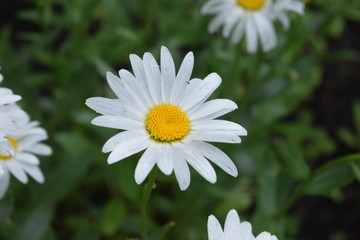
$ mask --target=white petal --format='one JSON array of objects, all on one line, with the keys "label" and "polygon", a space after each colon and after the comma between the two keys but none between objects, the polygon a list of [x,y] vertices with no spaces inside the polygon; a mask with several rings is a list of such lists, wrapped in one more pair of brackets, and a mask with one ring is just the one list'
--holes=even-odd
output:
[{"label": "white petal", "polygon": [[147,86],[133,76],[129,71],[122,69],[119,72],[120,77],[123,81],[125,85],[127,90],[136,103],[139,104],[144,105],[147,109],[151,107],[151,102],[150,100],[151,98],[148,92]]},{"label": "white petal", "polygon": [[285,9],[283,10],[287,10],[295,12],[299,14],[303,14],[304,12],[304,3],[300,1],[290,1],[289,4],[287,4]]},{"label": "white petal", "polygon": [[123,117],[117,116],[111,116],[108,115],[104,116],[100,116],[95,118],[90,122],[94,125],[100,126],[117,129],[128,130],[138,129],[143,127],[144,123],[143,123],[139,121]]},{"label": "white petal", "polygon": [[21,167],[21,165],[17,162],[13,160],[4,161],[7,168],[15,178],[17,178],[20,182],[24,183],[24,184],[28,182],[28,179],[25,173]]},{"label": "white petal", "polygon": [[242,19],[239,19],[239,21],[234,29],[231,39],[232,42],[236,44],[236,43],[240,42],[243,37],[245,33],[246,20]]},{"label": "white petal", "polygon": [[276,45],[277,40],[275,30],[270,20],[264,17],[263,14],[254,14],[254,22],[258,32],[262,46],[264,51],[267,52],[275,47]]},{"label": "white petal", "polygon": [[[0,116],[0,137],[2,138],[6,136],[15,136],[21,134],[21,132],[18,125],[12,117],[11,115],[6,116]],[[5,140],[1,140],[0,138],[1,142]],[[7,139],[6,141],[8,142]]]},{"label": "white petal", "polygon": [[277,240],[277,237],[270,234],[270,233],[267,232],[263,232],[261,233],[254,239],[259,240]]},{"label": "white petal", "polygon": [[16,105],[2,105],[4,106],[0,106],[0,119],[7,119],[9,118],[13,120],[18,126],[22,127],[23,125],[27,125],[30,120],[29,115],[18,106]]},{"label": "white petal", "polygon": [[24,171],[28,173],[31,177],[39,183],[43,183],[44,181],[44,177],[41,171],[38,166],[31,165],[24,163],[23,165],[22,163],[23,169]]},{"label": "white petal", "polygon": [[224,231],[225,239],[230,240],[235,240],[239,239],[239,236],[243,236],[241,234],[241,230],[240,219],[236,211],[235,210],[231,210],[227,215],[224,227]]},{"label": "white petal", "polygon": [[187,84],[190,79],[192,73],[194,62],[194,56],[192,52],[189,52],[185,57],[181,65],[175,80],[172,90],[171,95],[170,102],[175,105],[178,105],[182,98]]},{"label": "white petal", "polygon": [[220,4],[220,6],[224,4],[225,3],[224,1],[214,0],[210,0],[206,2],[202,8],[201,11],[202,14],[206,14],[213,13],[212,9],[217,8]]},{"label": "white petal", "polygon": [[121,148],[125,147],[129,145],[135,145],[138,143],[142,142],[147,139],[149,139],[149,137],[147,133],[142,129],[137,130],[125,131],[117,134],[110,138],[104,145],[102,151],[105,153],[115,150],[117,149],[115,148]]},{"label": "white petal", "polygon": [[223,12],[227,12],[231,11],[232,6],[229,5],[231,4],[225,4],[227,3],[223,1],[223,3],[219,4],[215,6],[214,6],[205,13],[208,14],[219,15]]},{"label": "white petal", "polygon": [[208,219],[207,227],[208,229],[208,239],[211,240],[227,240],[224,238],[224,234],[223,232],[220,224],[216,218],[212,215],[210,215]]},{"label": "white petal", "polygon": [[[0,175],[0,200],[4,196],[7,190],[9,185],[10,177],[9,172],[5,166],[4,169],[4,174],[2,175]],[[1,166],[1,161],[0,164]]]},{"label": "white petal", "polygon": [[18,162],[19,161],[33,165],[39,165],[40,163],[39,159],[35,156],[35,155],[23,152],[18,152],[20,153],[17,153],[15,158]]},{"label": "white petal", "polygon": [[166,102],[170,102],[170,98],[172,89],[175,79],[176,74],[175,71],[175,67],[173,59],[169,51],[166,47],[162,46],[161,49],[161,77],[162,91],[163,101]]},{"label": "white petal", "polygon": [[155,104],[153,100],[150,96],[150,92],[149,90],[145,72],[142,59],[138,56],[134,54],[131,54],[130,56],[130,60],[134,73],[135,76],[140,85],[142,85],[147,96],[149,96],[149,104],[153,106]]},{"label": "white petal", "polygon": [[212,131],[205,130],[194,133],[192,140],[196,140],[210,142],[214,142],[233,143],[240,143],[241,141],[240,137],[237,134],[229,132],[217,131]]},{"label": "white petal", "polygon": [[145,140],[141,142],[137,142],[133,144],[128,144],[124,146],[119,147],[119,144],[118,147],[113,151],[112,151],[107,160],[108,163],[111,164],[122,160],[145,149],[149,146],[149,140]]},{"label": "white petal", "polygon": [[135,172],[135,180],[137,184],[141,184],[145,179],[153,168],[156,162],[155,153],[155,148],[151,146],[147,149],[146,150],[140,159],[136,167]]},{"label": "white petal", "polygon": [[222,131],[231,132],[236,134],[240,136],[246,136],[247,132],[245,128],[238,124],[230,121],[222,120],[211,120],[209,121],[193,121],[192,126],[193,124],[192,129],[195,130],[204,130],[206,129],[212,131]]},{"label": "white petal", "polygon": [[179,105],[180,107],[183,111],[187,111],[188,110],[194,106],[198,106],[206,101],[209,96],[218,88],[221,83],[221,78],[218,74],[214,73],[211,73],[203,80],[201,82],[197,87],[193,87],[189,84],[188,86],[189,90],[187,91]]},{"label": "white petal", "polygon": [[149,53],[145,53],[143,58],[143,62],[146,76],[147,83],[149,88],[150,94],[155,104],[159,104],[162,103],[161,84],[161,78],[159,66],[154,57]]},{"label": "white petal", "polygon": [[205,142],[195,142],[194,140],[194,148],[195,146],[201,155],[202,155],[214,163],[226,172],[232,176],[236,177],[238,174],[237,168],[233,162],[226,154],[216,147],[209,144]]},{"label": "white petal", "polygon": [[123,104],[117,99],[111,99],[99,97],[93,97],[87,99],[85,104],[90,108],[97,112],[97,113],[105,115],[114,115],[126,117],[133,119],[139,119],[139,115],[140,116],[138,111],[134,110],[135,109],[124,108],[124,104]]},{"label": "white petal", "polygon": [[107,71],[106,76],[107,80],[110,87],[114,93],[119,99],[124,100],[125,100],[124,98],[127,94],[126,90],[125,89],[123,84],[121,83],[121,79],[113,74],[114,73],[108,72]]},{"label": "white petal", "polygon": [[39,142],[47,139],[47,135],[42,134],[38,134],[36,135],[27,135],[18,139],[18,152],[25,151],[30,148],[32,147],[32,145],[36,144]]},{"label": "white petal", "polygon": [[50,147],[46,145],[41,143],[38,143],[33,145],[32,144],[31,148],[30,148],[25,151],[32,153],[43,156],[48,156],[52,154],[52,149]]},{"label": "white petal", "polygon": [[214,33],[216,31],[225,23],[226,19],[227,18],[229,13],[226,11],[224,11],[220,13],[210,22],[208,29],[208,30],[210,33]]},{"label": "white petal", "polygon": [[288,29],[290,25],[290,21],[288,17],[285,13],[279,13],[277,17],[277,18],[282,24],[285,30],[287,30]]},{"label": "white petal", "polygon": [[250,223],[245,221],[241,223],[241,228],[240,226],[241,231],[240,235],[243,236],[243,240],[254,240],[255,238],[252,232],[252,227]]},{"label": "white petal", "polygon": [[201,155],[197,153],[197,149],[195,149],[190,145],[184,144],[181,148],[181,149],[185,154],[186,152],[186,159],[189,164],[202,176],[208,181],[211,183],[215,183],[217,179],[216,174],[213,168],[207,159]]},{"label": "white petal", "polygon": [[117,97],[121,100],[122,104],[125,104],[129,106],[133,109],[138,111],[142,113],[146,112],[146,106],[141,102],[137,96],[137,93],[136,93],[121,79],[117,77],[110,72],[107,72],[107,80],[109,85]]},{"label": "white petal", "polygon": [[257,49],[257,35],[256,28],[254,22],[254,21],[252,18],[248,18],[246,22],[246,31],[247,45],[247,49],[248,53],[255,53]]},{"label": "white petal", "polygon": [[40,127],[34,127],[36,128],[26,129],[22,129],[24,130],[23,135],[25,136],[34,137],[38,137],[43,139],[44,140],[48,138],[48,136],[46,130]]},{"label": "white petal", "polygon": [[196,109],[192,109],[191,112],[188,112],[189,118],[192,120],[207,120],[216,118],[234,110],[237,109],[237,105],[233,101],[226,99],[216,99],[203,103],[200,107]]},{"label": "white petal", "polygon": [[142,59],[138,56],[134,54],[130,54],[130,60],[133,70],[135,77],[144,84],[146,83],[146,78],[145,71],[143,65]]},{"label": "white petal", "polygon": [[174,154],[171,149],[171,145],[167,144],[160,144],[160,145],[157,149],[157,155],[156,153],[157,159],[157,165],[162,172],[166,175],[170,175],[172,173],[174,166],[172,155],[174,155]]},{"label": "white petal", "polygon": [[5,96],[1,96],[0,101],[0,105],[2,105],[12,103],[17,101],[21,99],[21,97],[17,95],[3,95]]},{"label": "white petal", "polygon": [[190,175],[190,171],[186,161],[185,162],[183,154],[180,151],[176,150],[173,151],[175,151],[175,155],[173,156],[174,162],[174,172],[180,188],[183,191],[187,189],[190,183],[191,178]]}]

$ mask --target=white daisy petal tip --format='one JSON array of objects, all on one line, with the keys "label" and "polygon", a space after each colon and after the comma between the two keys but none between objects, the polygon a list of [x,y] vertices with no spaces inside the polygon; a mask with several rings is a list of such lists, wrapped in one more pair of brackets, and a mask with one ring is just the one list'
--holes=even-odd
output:
[{"label": "white daisy petal tip", "polygon": [[210,80],[215,82],[216,84],[216,85],[220,86],[220,85],[222,81],[222,79],[219,74],[218,74],[214,72],[212,73],[210,73],[204,80],[204,81],[206,80],[210,81]]},{"label": "white daisy petal tip", "polygon": [[252,227],[250,223],[245,221],[243,222],[240,221],[240,218],[236,210],[232,209],[227,214],[224,226],[224,230],[222,230],[221,226],[217,219],[212,215],[209,216],[208,221],[208,240],[225,240],[242,239],[265,240],[278,240],[277,237],[267,232],[262,232],[255,238],[252,232]]},{"label": "white daisy petal tip", "polygon": [[134,178],[137,184],[141,184],[145,180],[149,173],[154,167],[158,167],[165,175],[170,175],[174,172],[180,189],[184,191],[189,187],[191,179],[189,165],[195,169],[201,176],[211,183],[216,183],[217,177],[216,173],[209,161],[212,161],[226,172],[233,176],[237,176],[237,170],[230,158],[223,153],[213,150],[209,153],[205,154],[190,146],[196,143],[205,141],[238,143],[242,140],[238,136],[244,133],[240,125],[234,124],[224,124],[225,131],[212,132],[211,128],[202,127],[200,136],[192,127],[192,123],[205,126],[214,119],[227,113],[237,108],[237,104],[229,100],[221,99],[206,101],[215,90],[220,86],[222,79],[217,73],[210,73],[204,80],[196,79],[190,81],[194,63],[194,52],[187,53],[176,73],[176,67],[168,48],[162,45],[160,52],[160,65],[150,52],[144,52],[142,60],[138,55],[130,54],[130,60],[134,74],[124,69],[119,70],[120,79],[108,71],[107,79],[111,88],[119,99],[93,98],[86,99],[86,105],[101,115],[92,120],[91,124],[122,130],[118,134],[110,138],[104,145],[102,149],[104,153],[110,153],[107,159],[108,164],[112,164],[144,150],[135,170]]},{"label": "white daisy petal tip", "polygon": [[256,240],[278,240],[278,238],[276,236],[272,235],[268,232],[263,232],[259,234],[255,239]]},{"label": "white daisy petal tip", "polygon": [[161,52],[162,54],[165,53],[170,55],[170,53],[169,49],[165,46],[162,45],[161,48]]}]

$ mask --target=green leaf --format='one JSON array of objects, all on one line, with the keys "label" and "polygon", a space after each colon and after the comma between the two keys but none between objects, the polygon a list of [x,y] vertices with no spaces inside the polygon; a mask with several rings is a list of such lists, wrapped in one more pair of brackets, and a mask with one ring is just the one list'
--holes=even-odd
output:
[{"label": "green leaf", "polygon": [[115,198],[106,204],[101,221],[101,228],[103,233],[107,236],[114,236],[114,235],[119,227],[125,215],[125,211],[124,204],[120,199],[116,198]]},{"label": "green leaf", "polygon": [[347,164],[341,164],[343,165],[336,166],[330,169],[319,174],[312,179],[308,185],[305,191],[310,194],[325,194],[331,191],[332,190],[340,188],[346,185],[352,181],[353,181],[354,177],[351,170],[350,166]]},{"label": "green leaf", "polygon": [[340,128],[338,132],[338,135],[342,142],[348,146],[349,147],[354,148],[356,143],[356,137],[352,134],[354,133],[345,128]]},{"label": "green leaf", "polygon": [[293,174],[295,177],[302,178],[307,178],[309,175],[310,170],[308,166],[299,149],[293,143],[286,141],[279,141],[276,145],[283,159],[283,160],[288,168]]},{"label": "green leaf", "polygon": [[360,161],[360,154],[351,155],[342,157],[334,160],[324,165],[315,171],[307,184],[304,191],[310,194],[324,194],[328,193],[333,190],[338,189],[344,186],[353,181],[355,177],[352,169],[351,164],[355,164],[356,162]]},{"label": "green leaf", "polygon": [[160,240],[165,239],[165,237],[167,233],[170,229],[171,228],[174,226],[175,226],[175,222],[170,222],[166,224],[165,225],[158,229],[150,235],[149,240]]},{"label": "green leaf", "polygon": [[359,165],[353,162],[351,162],[350,165],[353,171],[355,177],[360,183],[360,169]]},{"label": "green leaf", "polygon": [[358,136],[360,136],[360,102],[355,102],[353,106],[354,122],[356,130]]},{"label": "green leaf", "polygon": [[16,240],[36,240],[40,239],[45,232],[48,227],[49,226],[53,210],[52,205],[48,205],[44,204],[42,205],[41,205],[30,213],[26,219],[23,225],[18,229],[17,234],[11,239]]}]

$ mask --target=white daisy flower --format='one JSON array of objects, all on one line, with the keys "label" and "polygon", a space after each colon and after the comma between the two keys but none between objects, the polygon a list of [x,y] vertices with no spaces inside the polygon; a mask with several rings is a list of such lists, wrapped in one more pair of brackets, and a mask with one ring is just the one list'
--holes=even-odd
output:
[{"label": "white daisy flower", "polygon": [[217,165],[230,175],[237,176],[237,168],[227,155],[217,148],[205,142],[241,143],[240,137],[247,134],[246,130],[238,124],[228,121],[214,119],[236,109],[237,105],[232,101],[225,99],[217,99],[205,102],[210,95],[218,88],[221,82],[220,76],[214,72],[203,79],[190,79],[194,62],[193,52],[189,52],[184,59],[177,74],[171,54],[166,47],[161,47],[161,68],[150,53],[145,53],[143,59],[133,54],[129,55],[134,75],[123,69],[119,71],[120,78],[108,72],[107,79],[112,90],[118,98],[112,99],[97,97],[87,99],[86,105],[102,115],[93,119],[92,124],[100,126],[124,130],[108,140],[103,147],[103,153],[111,152],[108,158],[109,164],[119,161],[141,151],[147,149],[138,162],[135,172],[135,179],[138,184],[142,183],[156,163],[164,174],[169,175],[174,171],[181,190],[187,189],[190,183],[190,177],[189,164],[207,180],[212,183],[216,183],[216,174],[208,159]]},{"label": "white daisy flower", "polygon": [[240,223],[240,218],[235,210],[231,210],[227,215],[225,222],[224,231],[223,231],[221,226],[218,220],[212,215],[209,216],[208,221],[208,239],[211,240],[278,240],[277,237],[267,232],[261,232],[256,238],[252,232],[252,227],[250,223],[245,221]]},{"label": "white daisy flower", "polygon": [[19,131],[13,133],[9,132],[7,133],[6,138],[11,144],[15,150],[15,154],[13,156],[9,156],[0,154],[0,165],[2,168],[4,173],[0,178],[0,198],[3,197],[8,187],[10,178],[10,173],[21,182],[25,184],[28,180],[27,174],[34,178],[37,182],[42,183],[44,182],[44,178],[39,166],[39,160],[36,155],[51,155],[51,148],[44,144],[40,143],[42,141],[47,139],[47,133],[43,128],[38,127],[39,123],[35,121],[30,121],[29,116],[16,105],[0,106],[0,118],[9,117],[13,120],[19,130]]},{"label": "white daisy flower", "polygon": [[[15,128],[15,126],[12,120],[7,117],[0,119],[0,154],[7,156],[12,156],[15,150],[10,142],[5,138],[4,137],[7,131],[8,132],[13,132]],[[17,95],[14,95],[10,89],[6,88],[0,88],[0,106],[7,104],[13,103],[21,99],[21,97]],[[2,82],[3,78],[3,77],[0,73],[0,82]],[[0,167],[0,174],[3,174],[3,172]]]},{"label": "white daisy flower", "polygon": [[257,50],[258,41],[260,41],[263,50],[267,52],[276,46],[277,38],[274,26],[272,21],[277,19],[281,21],[285,27],[289,27],[289,20],[286,14],[289,11],[294,11],[300,14],[302,13],[304,7],[303,3],[297,0],[208,0],[202,8],[202,14],[215,15],[208,28],[209,32],[213,33],[223,26],[222,33],[224,37],[229,38],[230,36],[232,43],[238,43],[246,34],[246,39],[247,51],[254,54]]}]

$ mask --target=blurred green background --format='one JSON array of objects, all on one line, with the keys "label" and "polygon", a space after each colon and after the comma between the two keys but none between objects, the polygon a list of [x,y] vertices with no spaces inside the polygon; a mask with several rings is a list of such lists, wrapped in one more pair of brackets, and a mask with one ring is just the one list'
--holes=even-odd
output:
[{"label": "blurred green background", "polygon": [[97,115],[85,106],[85,99],[95,96],[114,97],[105,80],[106,71],[116,72],[122,68],[131,70],[129,54],[134,53],[140,55],[149,50],[159,60],[160,46],[165,44],[171,52],[178,68],[187,51],[193,51],[195,56],[194,77],[203,78],[211,72],[217,72],[224,81],[211,98],[227,98],[236,102],[240,108],[224,117],[243,125],[249,132],[240,145],[216,144],[233,159],[239,170],[239,176],[235,179],[217,168],[218,182],[212,186],[193,170],[190,188],[184,192],[180,191],[174,176],[159,175],[149,203],[149,215],[151,239],[193,240],[207,239],[207,217],[213,213],[223,225],[228,210],[235,208],[243,220],[252,221],[254,234],[266,230],[278,236],[279,240],[360,240],[360,204],[360,155],[356,154],[360,147],[360,2],[356,0],[321,0],[307,1],[303,17],[291,13],[291,28],[285,32],[277,22],[278,46],[271,53],[246,54],[244,43],[233,45],[220,35],[210,35],[206,30],[211,17],[200,15],[200,9],[205,1],[189,0],[35,0],[0,0],[0,64],[5,80],[3,84],[24,98],[18,103],[48,131],[50,138],[47,142],[54,150],[54,155],[42,159],[41,167],[47,180],[42,186],[32,181],[24,186],[13,178],[8,193],[0,202],[0,239],[20,240],[87,239],[140,239],[141,233],[140,201],[143,187],[136,184],[133,176],[139,154],[111,166],[106,163],[107,155],[101,153],[102,144],[117,131],[90,125],[90,120]]}]

